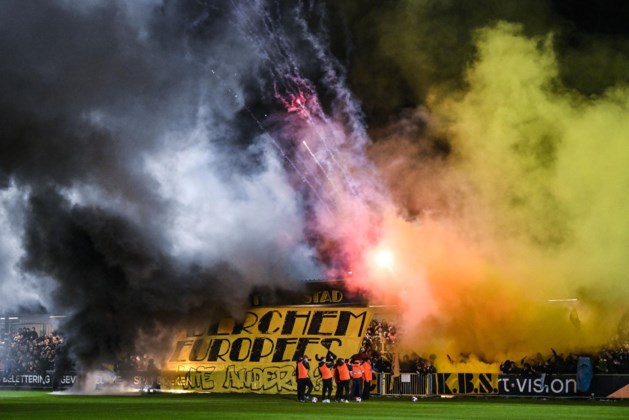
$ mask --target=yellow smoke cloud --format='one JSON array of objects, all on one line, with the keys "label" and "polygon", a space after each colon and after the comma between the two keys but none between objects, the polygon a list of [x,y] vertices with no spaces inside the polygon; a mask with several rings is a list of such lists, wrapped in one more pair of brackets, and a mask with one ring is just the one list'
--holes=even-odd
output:
[{"label": "yellow smoke cloud", "polygon": [[[396,258],[389,271],[373,267],[361,277],[381,302],[397,305],[410,349],[441,354],[471,353],[487,361],[498,361],[505,357],[519,358],[554,348],[563,351],[588,351],[609,342],[627,308],[629,280],[626,268],[629,245],[629,117],[629,89],[616,86],[598,97],[585,97],[562,86],[551,36],[527,38],[518,25],[501,22],[476,32],[476,54],[465,75],[466,89],[455,92],[433,89],[428,100],[428,137],[447,137],[452,151],[446,158],[416,160],[423,154],[415,135],[401,129],[385,135],[371,150],[374,160],[387,179],[400,211],[385,218],[381,245],[392,250]],[[552,302],[548,300],[577,297],[578,301]]]}]

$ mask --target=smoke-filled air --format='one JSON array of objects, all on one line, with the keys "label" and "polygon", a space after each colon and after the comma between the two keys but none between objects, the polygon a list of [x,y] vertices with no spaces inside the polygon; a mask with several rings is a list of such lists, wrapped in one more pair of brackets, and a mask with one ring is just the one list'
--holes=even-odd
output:
[{"label": "smoke-filled air", "polygon": [[629,315],[629,42],[624,2],[464,1],[192,1],[16,1],[0,2],[0,313],[43,311],[67,315],[61,323],[72,356],[84,370],[94,368],[120,354],[150,346],[168,352],[168,330],[221,316],[243,317],[252,288],[266,286],[299,290],[307,279],[344,279],[350,289],[364,291],[372,303],[390,307],[403,332],[401,345],[418,353],[470,357],[488,364],[552,348],[564,351],[591,350],[606,344]]}]

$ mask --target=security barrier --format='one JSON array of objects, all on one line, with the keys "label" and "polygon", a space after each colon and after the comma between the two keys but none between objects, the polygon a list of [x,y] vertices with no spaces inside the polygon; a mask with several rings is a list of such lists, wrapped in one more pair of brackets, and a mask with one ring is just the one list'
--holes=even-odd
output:
[{"label": "security barrier", "polygon": [[383,396],[401,396],[405,395],[428,396],[434,394],[434,375],[430,374],[408,373],[404,373],[397,375],[390,373],[376,373],[376,385],[377,383],[376,394]]}]

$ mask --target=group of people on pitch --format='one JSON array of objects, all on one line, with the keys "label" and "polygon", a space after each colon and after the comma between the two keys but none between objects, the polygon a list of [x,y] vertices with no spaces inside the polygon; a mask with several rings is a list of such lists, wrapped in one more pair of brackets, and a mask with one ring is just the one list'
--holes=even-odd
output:
[{"label": "group of people on pitch", "polygon": [[[336,357],[330,352],[327,357],[322,357],[318,362],[318,368],[322,383],[321,403],[330,403],[334,382],[336,385],[335,402],[348,403],[349,398],[353,398],[357,402],[369,399],[371,383],[373,376],[372,366],[370,358],[362,359],[356,356],[349,361]],[[313,383],[310,377],[310,364],[307,356],[298,357],[296,369],[297,383],[297,395],[299,403],[311,399],[310,395],[313,389]],[[312,402],[316,402],[316,398],[312,398]]]}]

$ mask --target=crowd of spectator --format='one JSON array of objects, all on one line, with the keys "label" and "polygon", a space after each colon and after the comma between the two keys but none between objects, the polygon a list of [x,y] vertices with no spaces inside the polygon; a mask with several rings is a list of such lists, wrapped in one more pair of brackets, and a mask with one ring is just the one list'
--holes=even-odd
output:
[{"label": "crowd of spectator", "polygon": [[[504,361],[500,367],[502,373],[509,374],[533,375],[540,374],[576,374],[579,356],[585,356],[590,358],[594,373],[605,374],[629,374],[629,328],[621,331],[614,337],[611,345],[603,348],[599,353],[569,353],[565,355],[552,349],[545,357],[540,353],[533,357],[524,357],[518,362],[511,360]],[[415,353],[399,355],[398,360],[396,344],[401,335],[395,325],[385,321],[373,320],[368,328],[364,338],[361,350],[363,357],[370,357],[373,362],[374,369],[380,372],[395,373],[416,373],[427,374],[436,372],[435,364],[436,356],[422,357]]]},{"label": "crowd of spectator", "polygon": [[410,355],[403,355],[400,364],[400,373],[416,373],[425,374],[436,373],[436,369],[434,363],[436,357],[433,353],[427,358],[421,357],[415,353],[411,353]]},{"label": "crowd of spectator", "polygon": [[516,374],[533,375],[541,373],[552,374],[573,374],[577,371],[578,355],[570,353],[566,356],[559,354],[552,348],[552,356],[545,358],[540,352],[533,358],[524,357],[517,363],[511,360],[507,360],[502,363],[500,367],[502,373],[509,374]]},{"label": "crowd of spectator", "polygon": [[[10,336],[5,336],[0,342],[0,373],[7,375],[42,374],[55,370],[56,366],[65,371],[74,371],[76,368],[68,356],[63,336],[56,331],[45,335],[39,335],[35,328],[26,328],[21,328]],[[127,354],[121,357],[109,368],[116,372],[125,372],[144,370],[151,367],[154,362],[146,355]]]},{"label": "crowd of spectator", "polygon": [[522,358],[519,363],[511,360],[507,360],[502,363],[500,367],[502,373],[509,374],[521,374],[525,375],[548,374],[573,374],[577,372],[577,365],[579,357],[589,357],[594,373],[605,374],[629,374],[629,342],[619,347],[611,348],[606,347],[598,353],[590,353],[576,354],[570,353],[566,356],[559,354],[551,348],[553,354],[546,358],[539,353],[534,358],[530,359],[527,357]]},{"label": "crowd of spectator", "polygon": [[576,374],[579,357],[589,357],[594,373],[603,374],[629,374],[629,322],[625,321],[619,326],[617,334],[611,340],[609,345],[604,347],[599,352],[585,352],[577,354],[569,353],[567,356],[552,349],[546,357],[539,353],[534,358],[524,357],[518,363],[511,360],[504,361],[501,365],[501,372],[509,374],[522,374],[526,375],[545,374]]},{"label": "crowd of spectator", "polygon": [[[527,375],[546,374],[576,374],[579,356],[585,356],[590,358],[594,373],[605,374],[629,374],[629,331],[621,331],[614,339],[611,345],[596,353],[562,354],[553,349],[545,356],[539,353],[533,357],[526,356],[518,361],[505,360],[500,367],[502,373]],[[20,328],[13,336],[7,337],[0,344],[0,369],[3,373],[20,374],[42,374],[55,369],[55,359],[65,351],[64,337],[56,332],[40,336],[34,328]],[[400,335],[395,325],[385,321],[373,320],[367,329],[360,352],[361,357],[371,359],[374,371],[390,373],[419,373],[424,374],[435,373],[435,355],[423,357],[415,353],[398,355],[397,344]],[[114,366],[114,372],[145,370],[150,363],[147,355],[142,356],[129,354],[119,359]]]},{"label": "crowd of spectator", "polygon": [[114,372],[126,372],[145,370],[151,364],[153,359],[150,359],[147,354],[141,355],[128,353],[120,357],[115,361],[114,368]]},{"label": "crowd of spectator", "polygon": [[362,344],[361,355],[364,358],[368,357],[371,358],[374,370],[378,372],[393,373],[422,373],[424,374],[437,372],[434,366],[435,355],[431,355],[427,358],[421,357],[415,353],[398,355],[396,344],[399,337],[399,333],[395,325],[386,321],[374,320],[373,319],[367,330]]},{"label": "crowd of spectator", "polygon": [[0,353],[1,364],[5,373],[20,374],[41,374],[54,369],[56,356],[64,344],[64,340],[62,336],[56,332],[40,336],[34,328],[21,328],[8,340],[3,343],[2,355]]},{"label": "crowd of spectator", "polygon": [[395,325],[384,321],[373,320],[368,327],[363,340],[363,351],[376,351],[380,353],[390,353],[394,351],[394,348],[398,335]]}]

